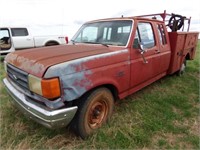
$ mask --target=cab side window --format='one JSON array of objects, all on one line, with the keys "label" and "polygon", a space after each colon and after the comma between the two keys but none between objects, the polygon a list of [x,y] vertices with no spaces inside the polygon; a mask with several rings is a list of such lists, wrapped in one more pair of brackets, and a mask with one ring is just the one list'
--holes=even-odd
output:
[{"label": "cab side window", "polygon": [[136,44],[134,44],[138,42],[137,41],[141,44],[142,44],[145,49],[147,49],[151,48],[155,46],[155,40],[153,31],[152,27],[150,23],[138,23],[138,25],[135,38],[133,46],[134,48],[138,48]]},{"label": "cab side window", "polygon": [[160,43],[163,45],[167,44],[166,35],[164,30],[164,26],[162,24],[158,24],[157,27],[159,35]]},{"label": "cab side window", "polygon": [[28,36],[28,32],[26,28],[11,28],[12,37],[13,36]]}]

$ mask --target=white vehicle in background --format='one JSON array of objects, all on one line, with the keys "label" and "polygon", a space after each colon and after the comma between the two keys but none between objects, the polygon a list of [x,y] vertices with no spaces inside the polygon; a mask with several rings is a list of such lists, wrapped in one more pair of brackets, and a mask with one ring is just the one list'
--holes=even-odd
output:
[{"label": "white vehicle in background", "polygon": [[60,36],[52,35],[54,36],[32,36],[28,30],[29,29],[20,27],[18,28],[0,27],[0,55],[3,56],[7,54],[16,50],[31,48],[46,46],[51,46],[56,45],[67,44],[68,42],[68,37]]}]

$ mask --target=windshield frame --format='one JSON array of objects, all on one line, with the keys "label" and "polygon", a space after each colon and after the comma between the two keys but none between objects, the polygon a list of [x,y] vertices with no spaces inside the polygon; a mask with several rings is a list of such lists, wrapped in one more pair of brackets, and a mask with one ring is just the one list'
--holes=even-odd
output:
[{"label": "windshield frame", "polygon": [[[110,46],[125,47],[127,47],[129,43],[131,36],[134,26],[134,20],[132,19],[106,19],[104,20],[100,20],[88,22],[82,25],[76,33],[72,38],[71,40],[73,43],[74,45],[74,43],[89,44],[102,44]],[[87,27],[88,27],[94,24],[103,23],[115,22],[116,21],[118,23],[120,23],[120,21],[124,23],[127,21],[127,22],[130,21],[130,31],[127,33],[129,34],[125,44],[123,45],[119,45],[103,42],[96,42],[84,41],[86,42],[80,41],[80,42],[76,40],[83,30],[84,29]],[[103,38],[102,36],[101,38]]]}]

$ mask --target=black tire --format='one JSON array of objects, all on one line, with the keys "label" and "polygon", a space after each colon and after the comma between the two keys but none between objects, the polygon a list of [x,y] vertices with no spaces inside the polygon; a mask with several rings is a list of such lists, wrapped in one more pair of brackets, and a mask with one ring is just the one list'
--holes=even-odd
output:
[{"label": "black tire", "polygon": [[182,76],[184,74],[186,66],[186,60],[185,58],[181,66],[179,71],[177,73],[178,76]]},{"label": "black tire", "polygon": [[46,46],[52,46],[59,45],[59,43],[55,42],[49,42],[44,45]]},{"label": "black tire", "polygon": [[75,117],[75,120],[72,125],[75,132],[75,133],[83,139],[85,139],[89,137],[89,135],[90,135],[99,128],[106,122],[109,120],[112,114],[114,105],[114,101],[112,93],[106,88],[100,88],[95,90],[81,99],[79,102],[80,102],[78,105],[78,111]]}]

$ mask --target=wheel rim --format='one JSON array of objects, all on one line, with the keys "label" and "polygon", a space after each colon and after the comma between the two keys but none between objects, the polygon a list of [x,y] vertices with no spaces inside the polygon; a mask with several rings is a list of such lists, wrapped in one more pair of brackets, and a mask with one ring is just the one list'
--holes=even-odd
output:
[{"label": "wheel rim", "polygon": [[108,112],[108,107],[107,103],[103,100],[97,100],[99,101],[95,101],[91,107],[89,111],[88,118],[88,124],[90,128],[95,129],[101,126],[107,116]]}]

